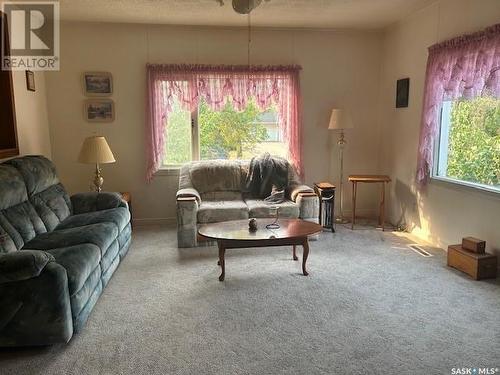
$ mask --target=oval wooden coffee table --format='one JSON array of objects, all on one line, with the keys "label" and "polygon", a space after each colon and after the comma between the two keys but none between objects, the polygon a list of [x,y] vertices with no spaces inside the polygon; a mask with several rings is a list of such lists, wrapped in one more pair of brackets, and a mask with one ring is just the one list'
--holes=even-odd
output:
[{"label": "oval wooden coffee table", "polygon": [[309,253],[308,236],[321,232],[323,228],[318,224],[298,219],[279,219],[280,228],[276,229],[267,229],[266,225],[271,223],[274,219],[258,219],[258,227],[257,231],[250,231],[248,228],[248,220],[241,220],[223,222],[201,225],[198,231],[200,235],[209,239],[217,240],[219,251],[219,264],[222,272],[218,280],[223,281],[225,277],[225,249],[277,246],[293,246],[293,260],[298,260],[296,253],[296,246],[299,245],[303,246],[302,272],[307,277],[306,263]]}]

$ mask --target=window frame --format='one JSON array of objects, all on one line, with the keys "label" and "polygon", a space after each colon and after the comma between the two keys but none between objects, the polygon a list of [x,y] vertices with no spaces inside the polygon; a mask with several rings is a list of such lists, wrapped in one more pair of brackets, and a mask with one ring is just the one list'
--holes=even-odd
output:
[{"label": "window frame", "polygon": [[[495,195],[496,197],[500,198],[500,189],[492,187],[489,185],[462,180],[446,176],[449,141],[449,133],[451,122],[451,113],[453,101],[449,100],[442,102],[440,110],[438,112],[438,117],[439,130],[438,135],[435,139],[433,152],[434,160],[430,176],[431,180],[453,185],[457,187],[465,188],[480,192],[484,192]],[[444,161],[444,165],[441,165],[440,161]],[[440,174],[444,172],[444,176]]]}]

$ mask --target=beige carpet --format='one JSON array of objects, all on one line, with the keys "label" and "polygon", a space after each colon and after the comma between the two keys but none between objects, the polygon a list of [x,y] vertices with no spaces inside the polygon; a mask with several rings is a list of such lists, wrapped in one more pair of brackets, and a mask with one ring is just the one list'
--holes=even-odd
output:
[{"label": "beige carpet", "polygon": [[408,249],[403,241],[392,234],[373,230],[351,230],[341,227],[336,234],[325,232],[311,246],[308,278],[300,274],[300,262],[292,262],[290,248],[228,250],[226,258],[226,282],[219,283],[215,247],[177,250],[174,228],[147,227],[135,229],[132,248],[100,298],[82,333],[74,337],[68,345],[0,351],[0,374],[360,374],[449,374],[457,367],[500,367],[500,285],[498,281],[476,282],[445,266],[445,253],[436,249],[433,257],[425,258]]}]

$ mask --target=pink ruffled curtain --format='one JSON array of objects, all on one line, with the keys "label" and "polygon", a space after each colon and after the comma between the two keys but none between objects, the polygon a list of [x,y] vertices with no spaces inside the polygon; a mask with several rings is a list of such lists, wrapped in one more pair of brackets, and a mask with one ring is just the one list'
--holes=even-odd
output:
[{"label": "pink ruffled curtain", "polygon": [[154,174],[160,168],[164,156],[165,144],[165,124],[172,110],[174,99],[179,100],[186,110],[194,111],[198,106],[200,98],[204,98],[208,105],[215,110],[222,109],[227,100],[231,100],[237,110],[243,110],[250,99],[254,98],[258,107],[263,111],[273,104],[277,104],[280,122],[280,130],[288,147],[290,160],[301,176],[303,171],[301,151],[300,100],[299,75],[300,66],[222,66],[200,65],[159,65],[147,64],[148,94],[147,105],[148,111],[147,132],[148,136],[147,159],[147,180],[150,181]]},{"label": "pink ruffled curtain", "polygon": [[500,97],[500,23],[477,33],[463,36],[431,46],[429,52],[424,93],[424,101],[419,144],[416,181],[421,186],[427,185],[433,165],[434,148],[435,140],[439,132],[439,117],[443,101],[462,99],[470,99],[480,96],[489,96]]}]

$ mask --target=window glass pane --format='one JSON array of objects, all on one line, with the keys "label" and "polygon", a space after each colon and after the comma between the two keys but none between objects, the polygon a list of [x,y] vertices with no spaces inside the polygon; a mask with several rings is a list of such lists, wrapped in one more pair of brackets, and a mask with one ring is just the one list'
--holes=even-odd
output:
[{"label": "window glass pane", "polygon": [[281,138],[276,109],[272,107],[263,112],[259,110],[252,100],[243,111],[237,111],[229,99],[221,111],[213,111],[204,100],[200,102],[198,118],[198,123],[200,131],[200,159],[249,159],[264,152],[279,156],[287,156],[286,147]]},{"label": "window glass pane", "polygon": [[459,180],[485,185],[500,189],[500,100],[489,97],[482,97],[471,100],[461,100],[443,104],[437,174],[443,176]]},{"label": "window glass pane", "polygon": [[189,111],[182,109],[178,100],[175,100],[173,106],[173,110],[169,117],[165,130],[166,136],[166,145],[164,163],[166,165],[179,165],[191,161],[192,157],[191,130],[191,114]]}]

